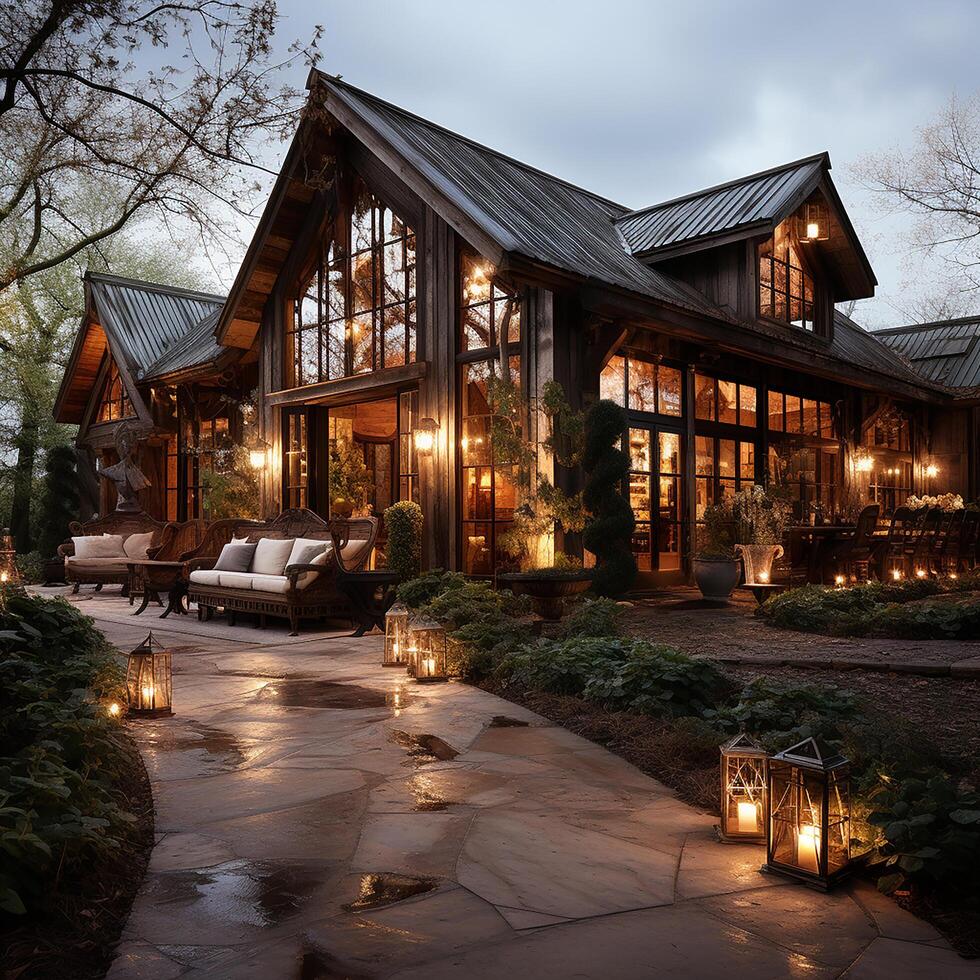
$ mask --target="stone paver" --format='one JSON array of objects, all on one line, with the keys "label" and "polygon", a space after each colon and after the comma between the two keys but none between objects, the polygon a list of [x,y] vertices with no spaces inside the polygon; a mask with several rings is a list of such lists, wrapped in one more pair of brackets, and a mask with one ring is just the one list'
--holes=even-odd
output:
[{"label": "stone paver", "polygon": [[[161,641],[175,647],[174,719],[131,724],[150,774],[155,798],[157,843],[112,968],[109,980],[190,978],[413,977],[614,977],[893,978],[943,975],[944,980],[976,977],[976,966],[959,958],[929,927],[860,883],[825,895],[759,872],[763,849],[715,843],[711,818],[679,802],[670,790],[611,754],[519,707],[462,684],[414,686],[400,673],[380,667],[381,639],[306,634],[287,642],[284,629],[226,631],[221,622],[132,620],[119,598],[84,599],[84,608],[123,649],[152,626]],[[381,908],[346,909],[391,873],[422,879],[425,891]],[[413,751],[408,735],[436,735],[459,754],[447,760]],[[495,715],[527,724],[494,728]],[[400,707],[382,697],[401,689]]]}]

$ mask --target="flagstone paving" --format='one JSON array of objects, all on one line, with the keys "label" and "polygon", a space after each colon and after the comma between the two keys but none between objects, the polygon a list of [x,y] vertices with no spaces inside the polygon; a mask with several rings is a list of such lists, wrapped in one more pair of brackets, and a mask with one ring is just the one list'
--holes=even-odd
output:
[{"label": "flagstone paving", "polygon": [[[759,872],[762,848],[716,844],[712,818],[679,802],[670,790],[617,757],[522,708],[462,684],[411,686],[400,672],[380,667],[381,638],[307,633],[287,641],[284,629],[227,631],[221,622],[135,620],[119,598],[100,596],[81,603],[120,648],[135,645],[151,625],[161,641],[175,648],[174,718],[130,724],[150,774],[156,807],[156,846],[109,975],[110,980],[190,978],[559,977],[718,977],[976,978],[977,965],[960,959],[933,929],[860,883],[826,895]],[[459,754],[442,760],[411,736],[435,735]],[[404,899],[374,908],[378,891],[387,899]],[[361,897],[364,910],[347,909]]]}]

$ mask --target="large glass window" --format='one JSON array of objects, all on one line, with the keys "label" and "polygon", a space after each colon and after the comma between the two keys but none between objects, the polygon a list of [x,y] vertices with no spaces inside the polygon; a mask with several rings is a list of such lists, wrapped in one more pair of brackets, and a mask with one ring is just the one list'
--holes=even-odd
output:
[{"label": "large glass window", "polygon": [[802,259],[799,248],[788,229],[793,225],[792,221],[779,224],[773,237],[759,247],[759,314],[810,331],[815,330],[814,282]]},{"label": "large glass window", "polygon": [[880,414],[873,424],[865,430],[864,443],[868,450],[872,466],[869,484],[870,499],[881,505],[883,512],[889,513],[899,506],[913,493],[913,465],[911,421],[908,415],[896,409],[891,409]]},{"label": "large glass window", "polygon": [[414,231],[401,218],[369,192],[361,179],[356,179],[350,221],[338,222],[340,230],[326,243],[309,280],[294,303],[286,338],[286,385],[290,388],[402,365],[416,360],[416,241]]},{"label": "large glass window", "polygon": [[101,395],[96,417],[98,422],[116,421],[122,419],[134,417],[136,413],[120,376],[118,368],[114,360],[107,355],[108,365],[106,378]]},{"label": "large glass window", "polygon": [[417,454],[412,433],[418,420],[418,391],[411,391],[400,394],[399,411],[399,499],[420,503],[419,470]]},{"label": "large glass window", "polygon": [[680,433],[644,427],[631,427],[628,434],[630,459],[629,498],[636,522],[632,544],[639,571],[680,570],[681,546],[681,495],[682,473]]},{"label": "large glass window", "polygon": [[680,369],[631,357],[619,355],[612,357],[600,374],[600,397],[611,400],[633,412],[678,416],[682,415],[682,375]]},{"label": "large glass window", "polygon": [[484,576],[516,567],[513,556],[509,555],[501,539],[512,524],[517,498],[515,465],[493,452],[490,378],[503,376],[519,385],[521,381],[521,365],[519,353],[521,310],[518,298],[495,279],[492,266],[476,254],[465,251],[461,256],[460,334],[461,392],[459,445],[462,528],[462,565],[467,574]]}]

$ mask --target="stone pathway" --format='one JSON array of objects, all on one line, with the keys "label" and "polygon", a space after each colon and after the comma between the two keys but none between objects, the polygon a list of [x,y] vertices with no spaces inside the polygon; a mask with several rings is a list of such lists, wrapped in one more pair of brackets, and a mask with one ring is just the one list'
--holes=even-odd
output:
[{"label": "stone pathway", "polygon": [[419,686],[380,664],[381,638],[318,633],[285,643],[285,630],[235,631],[231,640],[222,623],[129,619],[119,598],[99,597],[83,603],[122,650],[141,640],[148,627],[175,650],[174,719],[131,724],[152,781],[156,811],[156,847],[108,978],[217,978],[531,977],[721,977],[976,978],[977,966],[957,957],[935,931],[862,884],[824,895],[758,872],[763,849],[715,843],[711,818],[679,802],[670,790],[617,757],[519,707],[462,684]]}]

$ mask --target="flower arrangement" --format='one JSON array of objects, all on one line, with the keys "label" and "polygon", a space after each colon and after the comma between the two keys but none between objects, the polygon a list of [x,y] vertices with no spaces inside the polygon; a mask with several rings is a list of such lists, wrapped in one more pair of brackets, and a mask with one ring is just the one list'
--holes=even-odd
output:
[{"label": "flower arrangement", "polygon": [[788,503],[781,498],[767,492],[760,484],[739,491],[733,498],[732,507],[736,542],[742,544],[777,545],[781,543],[789,511]]},{"label": "flower arrangement", "polygon": [[964,509],[964,501],[961,495],[948,492],[938,495],[909,496],[906,501],[906,506],[914,510],[924,507],[933,508],[939,508],[945,512],[952,512]]}]

